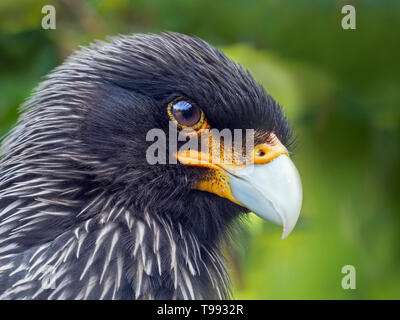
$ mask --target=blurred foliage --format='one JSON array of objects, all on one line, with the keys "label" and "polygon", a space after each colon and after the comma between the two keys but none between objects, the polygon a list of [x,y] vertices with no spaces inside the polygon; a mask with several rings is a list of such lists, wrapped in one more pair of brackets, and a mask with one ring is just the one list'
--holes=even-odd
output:
[{"label": "blurred foliage", "polygon": [[[297,135],[294,159],[302,176],[304,187],[304,205],[299,225],[288,239],[280,241],[280,228],[264,222],[253,216],[249,217],[248,232],[239,237],[239,262],[234,263],[235,298],[274,299],[348,299],[389,299],[400,298],[400,77],[400,1],[341,1],[211,0],[194,1],[182,0],[86,0],[55,1],[29,0],[4,1],[0,1],[0,135],[6,133],[17,119],[17,109],[43,76],[80,45],[86,45],[93,40],[120,33],[176,31],[196,35],[218,46],[233,59],[243,64],[284,107]],[[352,3],[357,9],[357,30],[341,29],[341,6]],[[52,3],[57,9],[57,30],[41,29],[41,7]],[[355,265],[357,272],[357,290],[341,289],[341,267],[348,264]]]}]

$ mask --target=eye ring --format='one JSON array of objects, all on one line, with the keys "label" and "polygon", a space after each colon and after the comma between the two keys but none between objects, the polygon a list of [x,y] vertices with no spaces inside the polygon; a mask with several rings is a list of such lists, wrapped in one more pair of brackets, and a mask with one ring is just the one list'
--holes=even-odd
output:
[{"label": "eye ring", "polygon": [[198,107],[192,102],[181,97],[178,97],[170,102],[167,109],[169,117],[180,129],[186,129],[197,130],[204,126],[205,120],[205,115],[202,109]]}]

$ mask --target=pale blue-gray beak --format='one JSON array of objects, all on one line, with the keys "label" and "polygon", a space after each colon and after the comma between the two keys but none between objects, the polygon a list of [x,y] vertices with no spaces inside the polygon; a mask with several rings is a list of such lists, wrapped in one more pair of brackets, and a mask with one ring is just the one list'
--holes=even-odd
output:
[{"label": "pale blue-gray beak", "polygon": [[260,217],[279,225],[283,226],[282,240],[290,234],[297,222],[300,212],[302,204],[302,186],[299,174],[295,166],[291,160],[287,155],[281,155],[266,164],[259,164],[249,165],[242,169],[229,173],[229,181],[233,196],[237,201]]},{"label": "pale blue-gray beak", "polygon": [[[276,224],[283,226],[282,238],[286,238],[294,228],[299,216],[302,204],[302,187],[299,174],[295,166],[289,157],[288,151],[275,135],[271,133],[269,142],[256,145],[251,153],[252,157],[249,161],[241,162],[225,162],[218,152],[211,151],[184,150],[177,152],[176,157],[181,163],[191,166],[207,167],[211,170],[191,188],[195,189],[210,192],[227,199],[248,209],[259,216]],[[240,159],[240,151],[224,148],[224,156],[232,152],[230,159]]]}]

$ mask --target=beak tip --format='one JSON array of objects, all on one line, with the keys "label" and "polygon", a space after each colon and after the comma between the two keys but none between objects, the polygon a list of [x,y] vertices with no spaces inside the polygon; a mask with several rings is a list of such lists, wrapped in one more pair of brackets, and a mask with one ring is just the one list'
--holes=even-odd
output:
[{"label": "beak tip", "polygon": [[301,209],[301,204],[298,210],[296,210],[296,214],[290,215],[288,216],[292,218],[291,219],[287,219],[282,225],[283,225],[282,240],[286,239],[291,233],[294,229],[297,224],[299,217]]},{"label": "beak tip", "polygon": [[302,205],[302,189],[301,180],[297,170],[290,158],[283,154],[272,161],[266,164],[250,166],[243,169],[234,176],[230,176],[230,184],[233,196],[241,203],[257,215],[275,224],[283,226],[282,240],[287,238],[294,228],[298,220]]},{"label": "beak tip", "polygon": [[287,232],[287,229],[286,231],[284,227],[281,238],[282,240],[286,239],[289,235],[290,233]]},{"label": "beak tip", "polygon": [[289,227],[284,226],[282,234],[282,240],[286,239],[291,233],[292,232],[294,228],[296,223],[294,225],[288,228]]}]

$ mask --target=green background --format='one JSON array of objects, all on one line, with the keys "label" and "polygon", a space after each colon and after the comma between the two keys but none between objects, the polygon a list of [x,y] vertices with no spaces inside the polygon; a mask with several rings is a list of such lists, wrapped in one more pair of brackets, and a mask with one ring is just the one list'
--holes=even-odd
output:
[{"label": "green background", "polygon": [[[234,297],[248,299],[400,299],[400,71],[400,1],[351,1],[201,0],[146,0],[82,1],[2,0],[0,4],[0,135],[5,134],[16,121],[18,107],[44,76],[80,45],[87,45],[93,40],[120,33],[174,31],[196,35],[217,46],[233,59],[243,64],[285,108],[297,137],[294,160],[302,176],[304,191],[304,204],[299,224],[289,238],[281,241],[281,229],[251,216],[245,232],[238,236],[239,251],[230,257],[235,288]],[[41,7],[52,3],[57,9],[57,30],[42,30],[41,25]],[[357,30],[343,30],[341,26],[341,7],[350,3],[356,7]],[[349,264],[356,268],[356,290],[342,290],[342,267]]]}]

